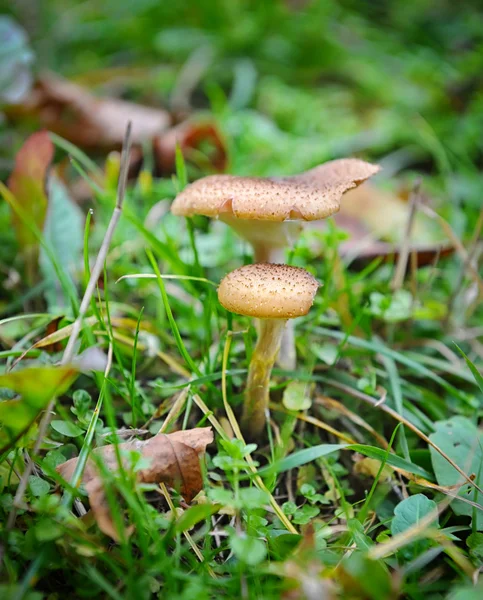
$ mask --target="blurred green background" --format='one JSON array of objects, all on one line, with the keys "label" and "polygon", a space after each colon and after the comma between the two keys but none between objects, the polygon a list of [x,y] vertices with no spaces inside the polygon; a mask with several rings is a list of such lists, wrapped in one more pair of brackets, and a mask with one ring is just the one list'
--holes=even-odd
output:
[{"label": "blurred green background", "polygon": [[[426,186],[439,197],[442,209],[460,235],[469,231],[481,199],[480,169],[482,160],[483,102],[483,13],[479,1],[409,0],[404,2],[312,0],[257,1],[225,0],[161,2],[157,0],[118,1],[21,0],[3,3],[2,9],[26,29],[34,55],[33,70],[49,70],[87,85],[97,91],[172,109],[184,108],[187,101],[192,108],[214,111],[230,145],[230,170],[241,174],[292,173],[338,156],[359,155],[372,160],[384,160],[386,178],[402,173],[420,172],[427,177]],[[24,132],[12,132],[4,122],[1,143],[2,166],[6,167]]]}]

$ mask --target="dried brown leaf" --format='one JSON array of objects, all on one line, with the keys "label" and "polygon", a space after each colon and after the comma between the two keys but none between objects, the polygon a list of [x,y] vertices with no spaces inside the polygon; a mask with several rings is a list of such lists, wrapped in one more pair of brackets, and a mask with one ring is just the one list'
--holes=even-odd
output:
[{"label": "dried brown leaf", "polygon": [[[48,171],[54,155],[54,147],[47,131],[39,131],[30,136],[23,145],[16,156],[14,169],[8,181],[8,187],[19,207],[39,230],[42,230],[46,216],[48,200],[46,190],[46,182]],[[35,235],[13,209],[12,220],[18,242],[22,252],[27,253],[31,252],[37,256],[38,242]]]},{"label": "dried brown leaf", "polygon": [[153,140],[153,151],[158,171],[161,175],[174,172],[175,168],[176,148],[177,144],[185,157],[189,162],[194,156],[194,151],[198,151],[206,146],[208,154],[205,159],[209,163],[209,167],[219,171],[224,171],[227,166],[227,151],[226,144],[217,128],[210,121],[201,121],[189,120],[170,129]]},{"label": "dried brown leaf", "polygon": [[[130,451],[139,452],[143,459],[149,460],[149,465],[136,473],[138,481],[144,483],[164,483],[172,487],[178,487],[186,501],[190,502],[202,487],[202,477],[198,456],[205,451],[207,445],[213,441],[213,433],[211,427],[206,427],[166,434],[161,433],[146,441],[136,440],[119,444],[119,450],[124,454]],[[115,540],[120,539],[114,526],[105,494],[103,482],[95,460],[90,459],[85,468],[82,479],[89,497],[91,508],[101,530]],[[119,468],[114,444],[94,449],[95,459],[100,459],[108,471],[117,472]],[[67,481],[71,480],[79,458],[74,458],[56,467],[59,474]]]},{"label": "dried brown leaf", "polygon": [[[340,251],[342,256],[353,258],[355,264],[363,265],[377,258],[385,260],[397,260],[410,208],[405,190],[398,194],[391,193],[380,189],[371,183],[366,183],[356,188],[348,191],[345,195],[339,211],[334,217],[337,226],[349,233],[350,238],[341,244]],[[416,254],[415,264],[419,267],[430,264],[439,256],[443,257],[452,253],[455,247],[447,240],[441,239],[428,219],[418,212],[411,233],[409,251]],[[309,225],[314,228],[322,228],[326,226],[323,222]]]},{"label": "dried brown leaf", "polygon": [[50,74],[41,76],[37,81],[28,99],[22,104],[9,109],[8,114],[13,117],[34,116],[39,119],[42,125],[80,147],[90,149],[108,149],[121,147],[128,121],[132,121],[132,141],[136,144],[152,138],[171,126],[171,117],[167,111],[117,99],[96,97],[84,88],[73,83]]},{"label": "dried brown leaf", "polygon": [[219,131],[212,122],[191,120],[183,122],[173,127],[175,119],[168,111],[110,97],[98,97],[83,87],[54,75],[49,74],[39,77],[30,95],[23,103],[8,107],[7,114],[12,118],[32,117],[37,118],[42,126],[56,133],[76,145],[84,149],[105,151],[121,148],[122,142],[128,121],[132,121],[132,141],[134,146],[131,155],[130,176],[134,176],[139,170],[142,160],[142,151],[139,146],[146,141],[152,141],[157,171],[161,174],[169,174],[175,170],[175,152],[177,143],[188,160],[192,158],[199,163],[203,158],[198,152],[209,145],[208,155],[205,159],[211,169],[221,171],[226,168],[227,158],[226,145]]}]

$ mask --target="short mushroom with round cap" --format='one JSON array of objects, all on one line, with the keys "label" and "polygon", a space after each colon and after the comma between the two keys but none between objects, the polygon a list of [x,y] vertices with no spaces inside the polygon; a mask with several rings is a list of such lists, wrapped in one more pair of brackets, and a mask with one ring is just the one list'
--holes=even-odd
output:
[{"label": "short mushroom with round cap", "polygon": [[242,418],[242,428],[250,438],[256,438],[262,432],[266,422],[266,415],[269,399],[269,383],[272,368],[280,347],[281,336],[287,320],[308,314],[319,285],[316,279],[302,268],[272,263],[258,263],[241,267],[230,273],[221,281],[218,291],[219,301],[228,311],[259,319],[259,337],[250,362]]},{"label": "short mushroom with round cap", "polygon": [[274,262],[275,253],[295,240],[301,228],[300,222],[327,218],[339,211],[341,198],[345,192],[358,186],[380,170],[379,166],[357,159],[350,158],[330,161],[298,175],[277,178],[247,177],[228,175],[211,175],[198,180],[186,187],[175,199],[171,208],[172,214],[189,217],[199,215],[221,219],[251,243],[254,249],[255,262]]}]

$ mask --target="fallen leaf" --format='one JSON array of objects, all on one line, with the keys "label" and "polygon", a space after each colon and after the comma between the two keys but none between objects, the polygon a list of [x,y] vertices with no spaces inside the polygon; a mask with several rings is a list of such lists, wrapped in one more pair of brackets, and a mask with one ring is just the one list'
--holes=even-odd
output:
[{"label": "fallen leaf", "polygon": [[108,149],[120,147],[122,143],[128,121],[132,121],[132,143],[142,143],[170,127],[171,117],[167,111],[149,107],[113,98],[98,98],[82,87],[50,74],[39,77],[29,97],[24,103],[10,107],[7,114],[14,117],[31,116],[37,117],[42,125],[80,147],[88,149]]},{"label": "fallen leaf", "polygon": [[8,181],[8,187],[13,197],[14,203],[8,194],[3,193],[5,198],[12,206],[12,222],[20,249],[26,262],[29,281],[33,282],[38,258],[39,248],[38,241],[34,233],[17,212],[16,206],[23,214],[38,230],[42,230],[46,218],[48,201],[46,187],[48,171],[54,155],[54,148],[47,131],[39,131],[30,136],[25,142],[17,154],[14,169]]},{"label": "fallen leaf", "polygon": [[[409,205],[406,191],[402,190],[399,195],[381,189],[371,183],[366,183],[345,193],[339,212],[334,216],[335,224],[349,234],[349,239],[343,242],[340,247],[341,256],[352,259],[352,265],[362,266],[380,257],[383,261],[397,261],[409,213]],[[415,253],[416,265],[420,267],[432,263],[436,258],[448,256],[454,252],[454,246],[446,239],[442,239],[429,219],[422,213],[418,212],[413,226],[409,248],[411,253]],[[310,228],[323,228],[327,225],[322,222],[310,223]]]},{"label": "fallen leaf", "polygon": [[[59,323],[63,320],[64,316],[62,315],[55,318],[49,322],[46,328],[46,337],[55,334],[59,329]],[[62,349],[62,345],[59,341],[55,341],[49,344],[43,346],[45,350],[50,353],[60,352]]]},{"label": "fallen leaf", "polygon": [[[148,483],[164,483],[172,487],[179,487],[181,493],[188,503],[202,489],[202,476],[198,456],[205,451],[207,445],[213,441],[212,427],[206,427],[166,434],[160,433],[148,440],[143,441],[137,440],[119,444],[119,450],[124,454],[131,451],[139,452],[142,458],[149,461],[149,465],[137,471],[136,475],[139,482]],[[85,468],[82,479],[89,497],[91,508],[101,530],[115,540],[119,541],[119,535],[113,523],[104,489],[104,485],[95,460],[90,459]],[[115,445],[109,445],[93,450],[96,456],[110,472],[118,472],[118,467]],[[79,458],[73,458],[57,467],[57,471],[67,482],[71,480]]]},{"label": "fallen leaf", "polygon": [[164,175],[175,171],[175,150],[178,143],[187,160],[197,163],[206,162],[210,169],[221,171],[226,168],[227,158],[226,144],[212,121],[191,119],[175,125],[175,118],[168,111],[110,97],[98,97],[79,85],[50,74],[40,76],[28,98],[21,103],[7,107],[6,112],[11,119],[30,117],[37,118],[43,126],[85,150],[107,151],[121,148],[128,120],[132,122],[132,152],[129,174],[135,177],[143,161],[141,146],[144,142],[152,142],[157,173]]},{"label": "fallen leaf", "polygon": [[[160,175],[171,173],[175,170],[176,147],[178,144],[186,160],[191,161],[195,154],[206,147],[207,155],[204,159],[208,161],[210,167],[218,171],[224,171],[227,166],[227,152],[226,145],[220,134],[219,130],[211,122],[205,121],[188,120],[172,128],[162,135],[154,138],[153,143],[153,148],[157,169]],[[200,162],[194,158],[193,162]]]}]

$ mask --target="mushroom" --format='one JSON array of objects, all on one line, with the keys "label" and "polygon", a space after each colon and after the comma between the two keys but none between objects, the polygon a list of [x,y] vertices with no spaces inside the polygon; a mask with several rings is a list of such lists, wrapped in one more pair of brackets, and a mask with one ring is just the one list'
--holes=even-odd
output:
[{"label": "mushroom", "polygon": [[241,423],[243,431],[252,439],[257,438],[264,429],[269,400],[269,385],[271,372],[279,350],[283,331],[288,320],[300,316],[306,315],[313,303],[319,284],[315,278],[302,268],[280,264],[266,263],[257,263],[238,268],[223,278],[218,289],[218,297],[220,302],[228,311],[259,319],[258,340],[250,361]]},{"label": "mushroom", "polygon": [[356,187],[380,170],[379,166],[356,159],[339,159],[325,163],[298,175],[278,178],[245,177],[229,175],[211,175],[198,180],[186,187],[174,200],[171,210],[174,215],[190,217],[200,215],[221,219],[253,245],[255,262],[274,262],[278,252],[295,241],[301,229],[301,222],[324,219],[339,211],[342,194]]},{"label": "mushroom", "polygon": [[[356,187],[378,172],[380,167],[358,159],[350,158],[330,161],[298,175],[276,178],[246,177],[227,175],[215,175],[204,177],[187,186],[174,200],[171,210],[174,215],[190,217],[197,215],[218,218],[230,226],[241,236],[250,242],[254,250],[254,262],[283,262],[283,250],[295,242],[301,231],[303,222],[323,219],[339,212],[342,194]],[[289,325],[285,331],[278,363],[287,370],[295,370],[296,358],[293,327]]]}]

